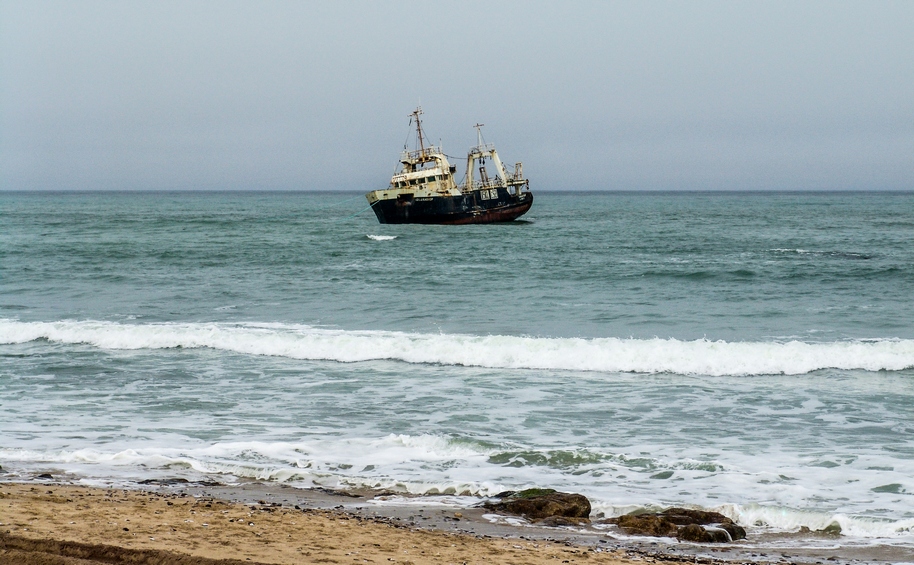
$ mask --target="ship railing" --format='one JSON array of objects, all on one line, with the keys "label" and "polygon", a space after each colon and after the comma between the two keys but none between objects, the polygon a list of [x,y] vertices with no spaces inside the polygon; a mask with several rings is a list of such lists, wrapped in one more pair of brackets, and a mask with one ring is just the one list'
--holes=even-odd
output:
[{"label": "ship railing", "polygon": [[401,155],[401,161],[427,159],[431,158],[431,154],[440,154],[442,151],[440,146],[430,146],[419,150],[407,151],[403,151]]},{"label": "ship railing", "polygon": [[496,178],[488,181],[489,182],[478,181],[474,180],[469,187],[468,185],[466,190],[470,191],[486,189],[497,188],[504,188],[508,185],[506,183],[502,182],[500,178]]},{"label": "ship railing", "polygon": [[487,144],[479,145],[472,147],[469,151],[469,156],[479,155],[484,154],[489,154],[490,152],[495,150],[495,146],[492,142]]}]

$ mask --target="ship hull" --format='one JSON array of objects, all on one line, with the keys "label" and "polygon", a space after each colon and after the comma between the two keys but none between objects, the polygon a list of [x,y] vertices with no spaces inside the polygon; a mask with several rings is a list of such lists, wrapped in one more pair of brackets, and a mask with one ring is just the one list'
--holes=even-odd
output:
[{"label": "ship hull", "polygon": [[477,192],[458,196],[442,196],[409,199],[405,198],[378,200],[371,206],[381,224],[444,224],[448,225],[504,222],[513,221],[528,211],[532,205],[533,195],[528,192],[517,196],[509,195],[506,190],[500,188],[498,198],[489,200],[480,200]]}]

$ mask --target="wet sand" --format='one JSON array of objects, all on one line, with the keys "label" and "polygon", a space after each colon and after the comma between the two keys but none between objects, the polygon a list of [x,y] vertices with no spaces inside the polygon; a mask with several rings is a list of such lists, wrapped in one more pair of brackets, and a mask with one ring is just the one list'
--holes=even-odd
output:
[{"label": "wet sand", "polygon": [[[556,563],[680,563],[684,562],[823,563],[849,562],[863,556],[818,551],[797,555],[748,553],[745,549],[691,545],[679,547],[647,538],[642,541],[621,540],[595,529],[551,528],[521,525],[508,519],[496,521],[481,508],[456,509],[420,499],[406,500],[396,497],[295,489],[274,484],[218,485],[180,484],[138,485],[138,489],[91,488],[46,481],[0,484],[0,564],[87,565],[106,563],[156,564],[303,563],[500,563],[523,564]],[[898,555],[886,555],[882,561],[906,561]]]},{"label": "wet sand", "polygon": [[460,533],[422,530],[397,524],[395,520],[372,519],[337,510],[297,509],[272,503],[248,505],[186,494],[91,488],[60,485],[0,484],[0,563],[60,563],[86,565],[90,563],[392,563],[608,563],[625,563],[624,554],[559,542],[533,540],[488,538]]}]

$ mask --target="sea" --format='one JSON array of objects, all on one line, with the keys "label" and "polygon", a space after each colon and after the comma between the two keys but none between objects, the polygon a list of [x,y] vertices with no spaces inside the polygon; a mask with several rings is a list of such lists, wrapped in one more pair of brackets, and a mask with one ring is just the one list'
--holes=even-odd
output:
[{"label": "sea", "polygon": [[87,484],[124,484],[173,477],[230,484],[258,481],[302,488],[371,489],[471,503],[506,490],[540,487],[582,493],[592,501],[594,517],[682,505],[719,511],[757,534],[828,530],[827,544],[886,544],[914,550],[914,192],[536,192],[532,211],[513,223],[459,226],[379,225],[362,194],[342,192],[4,192],[0,205],[0,480],[20,480],[48,472]]}]

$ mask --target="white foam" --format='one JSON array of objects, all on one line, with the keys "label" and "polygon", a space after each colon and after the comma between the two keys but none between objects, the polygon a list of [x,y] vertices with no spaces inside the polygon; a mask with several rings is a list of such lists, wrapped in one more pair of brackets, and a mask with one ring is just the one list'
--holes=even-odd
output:
[{"label": "white foam", "polygon": [[367,234],[367,238],[377,241],[387,241],[396,239],[398,236],[383,235],[379,235]]},{"label": "white foam", "polygon": [[[158,476],[215,477],[228,482],[243,478],[286,483],[300,487],[371,488],[411,495],[434,495],[421,501],[395,496],[377,500],[376,504],[432,503],[455,507],[466,507],[504,490],[516,490],[546,484],[559,489],[585,493],[591,499],[595,515],[617,516],[639,510],[654,511],[677,503],[676,499],[644,500],[657,494],[666,498],[674,494],[655,482],[645,489],[636,473],[621,471],[630,478],[597,482],[543,467],[507,467],[489,462],[489,455],[498,451],[478,444],[471,445],[434,435],[392,435],[376,438],[321,439],[293,442],[224,442],[177,447],[152,445],[126,449],[39,449],[0,448],[0,459],[6,468],[8,462],[41,468],[44,463],[81,476],[97,476],[139,479]],[[905,517],[904,506],[892,513],[899,519],[876,518],[839,511],[820,511],[801,508],[804,500],[792,500],[797,505],[713,502],[697,493],[693,495],[705,508],[722,513],[749,529],[777,532],[796,532],[803,526],[815,531],[839,525],[842,535],[863,540],[892,539],[904,544],[914,540],[914,518]],[[737,470],[719,477],[719,484],[741,479]],[[735,499],[740,495],[724,488],[714,498]],[[670,487],[677,491],[690,486],[684,482]]]},{"label": "white foam", "polygon": [[[444,501],[465,493],[475,496],[487,496],[507,489],[506,485],[486,480],[484,470],[486,457],[483,453],[433,435],[407,436],[392,434],[381,438],[322,442],[316,444],[280,442],[222,442],[204,446],[180,448],[157,446],[107,451],[92,448],[72,450],[66,449],[43,450],[0,447],[0,460],[5,464],[49,464],[77,474],[98,473],[123,477],[148,478],[151,473],[187,471],[207,476],[217,475],[296,484],[307,487],[321,486],[335,488],[373,488],[413,495],[439,495]],[[447,468],[458,461],[466,467],[459,473],[470,478],[455,479]],[[421,477],[416,475],[416,464],[427,467]]]},{"label": "white foam", "polygon": [[103,321],[23,322],[0,318],[0,344],[24,343],[41,339],[68,344],[87,344],[107,349],[209,348],[253,355],[281,356],[298,359],[355,362],[378,360],[397,360],[402,362],[505,368],[617,372],[699,374],[718,376],[730,375],[801,374],[828,368],[896,371],[914,367],[914,340],[893,339],[855,340],[815,343],[797,341],[731,342],[706,340],[683,341],[675,339],[547,338],[494,335],[426,334],[384,331],[347,331],[288,324],[162,323],[150,324],[125,324]]},{"label": "white foam", "polygon": [[811,251],[797,248],[798,249],[782,248],[775,248],[775,249],[770,250],[774,252],[785,253],[808,254],[812,253]]},{"label": "white foam", "polygon": [[[740,505],[735,503],[703,508],[691,504],[690,507],[718,512],[744,527],[771,532],[796,532],[804,527],[814,531],[819,531],[838,527],[842,535],[854,538],[873,539],[885,539],[898,538],[911,539],[914,532],[914,519],[890,520],[848,515],[843,513],[819,512],[779,506],[754,504]],[[616,505],[598,501],[593,506],[593,513],[601,513],[608,517],[614,517],[638,511],[658,512],[669,504],[661,504],[644,506],[634,505]]]},{"label": "white foam", "polygon": [[825,513],[799,510],[780,507],[756,505],[727,505],[714,509],[744,526],[760,526],[776,531],[798,531],[802,526],[815,531],[838,526],[842,535],[865,538],[888,538],[900,536],[910,537],[914,530],[914,518],[895,520],[877,519],[858,516],[851,516],[841,513]]},{"label": "white foam", "polygon": [[468,496],[441,496],[433,495],[418,497],[409,497],[398,495],[386,495],[375,497],[367,501],[367,505],[380,506],[418,506],[423,507],[434,506],[452,508],[469,508],[479,503],[479,498]]},{"label": "white foam", "polygon": [[522,527],[531,526],[530,522],[525,519],[517,517],[494,514],[483,514],[482,518],[493,524],[504,524],[516,527]]}]

